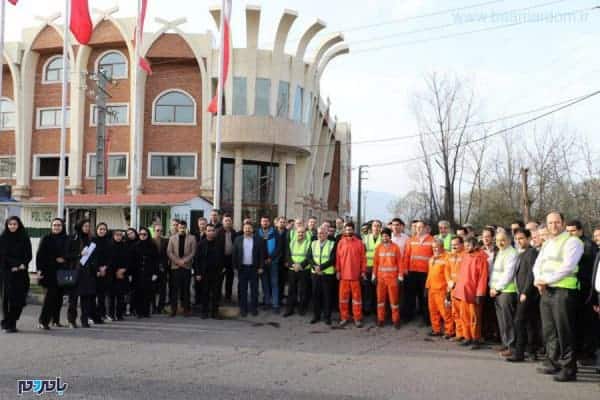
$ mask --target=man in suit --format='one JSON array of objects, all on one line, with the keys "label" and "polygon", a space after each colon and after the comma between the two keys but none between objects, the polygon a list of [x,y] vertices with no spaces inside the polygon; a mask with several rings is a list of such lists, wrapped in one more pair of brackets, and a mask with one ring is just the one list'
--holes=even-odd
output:
[{"label": "man in suit", "polygon": [[524,355],[526,347],[530,356],[534,361],[536,358],[536,345],[538,344],[539,328],[536,322],[540,319],[535,315],[539,313],[539,294],[534,285],[533,268],[538,252],[530,245],[531,237],[531,231],[520,227],[515,229],[515,233],[514,240],[519,253],[517,263],[515,276],[518,298],[514,319],[515,333],[516,338],[514,348],[510,348],[512,355],[506,359],[510,362],[521,362],[525,359]]},{"label": "man in suit", "polygon": [[171,289],[170,293],[171,309],[170,317],[174,317],[177,313],[178,301],[180,298],[184,312],[184,316],[191,316],[190,293],[191,269],[197,245],[196,238],[187,231],[187,223],[184,221],[180,221],[177,234],[173,235],[169,240],[167,250],[167,254],[171,263]]},{"label": "man in suit", "polygon": [[232,292],[234,277],[234,271],[232,262],[233,246],[235,239],[239,236],[239,232],[236,232],[233,227],[233,221],[231,215],[225,214],[222,220],[223,225],[221,229],[217,229],[217,247],[223,263],[223,267],[225,271],[223,276],[225,283],[225,300],[231,303],[232,297]]},{"label": "man in suit", "polygon": [[[243,228],[243,235],[236,238],[233,247],[232,260],[234,268],[238,271],[238,292],[240,311],[241,317],[246,317],[249,310],[254,316],[258,315],[258,281],[259,277],[263,272],[264,264],[267,251],[264,241],[255,236],[253,227],[250,222],[245,222]],[[249,306],[248,302],[248,290],[249,286],[251,299]]]},{"label": "man in suit", "polygon": [[[594,268],[591,285],[592,285],[592,289],[590,302],[591,302],[593,309],[596,314],[596,322],[595,326],[596,330],[596,337],[600,337],[600,252],[597,252],[594,264]],[[600,247],[600,228],[596,228],[593,234],[593,238],[596,245]],[[600,357],[597,357],[596,362],[596,372],[600,374]]]}]

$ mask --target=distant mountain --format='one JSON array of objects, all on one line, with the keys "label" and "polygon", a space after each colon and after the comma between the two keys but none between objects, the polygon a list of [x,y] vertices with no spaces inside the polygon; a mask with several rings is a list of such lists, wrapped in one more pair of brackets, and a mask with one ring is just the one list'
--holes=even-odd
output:
[{"label": "distant mountain", "polygon": [[[366,196],[366,211],[363,206],[366,215],[363,217],[363,221],[374,219],[380,219],[384,221],[384,223],[390,220],[393,216],[388,209],[390,204],[391,203],[398,199],[399,195],[385,192],[367,191]],[[357,214],[357,194],[353,190],[351,203],[352,205],[352,214],[355,218]]]}]

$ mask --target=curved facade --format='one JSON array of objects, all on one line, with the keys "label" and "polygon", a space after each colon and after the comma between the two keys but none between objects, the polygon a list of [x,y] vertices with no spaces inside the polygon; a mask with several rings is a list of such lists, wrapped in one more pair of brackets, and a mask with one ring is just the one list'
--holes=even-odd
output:
[{"label": "curved facade", "polygon": [[[185,212],[185,204],[209,203],[213,188],[215,130],[214,117],[206,111],[217,85],[218,50],[214,33],[194,34],[182,32],[178,27],[184,20],[165,22],[158,32],[144,34],[144,53],[154,69],[150,77],[141,72],[136,83],[133,72],[136,61],[132,42],[135,26],[134,19],[114,19],[109,12],[97,19],[89,46],[73,45],[70,54],[70,90],[68,138],[68,169],[66,205],[72,218],[78,217],[81,211],[93,208],[96,218],[111,221],[114,226],[126,226],[128,218],[128,193],[132,177],[138,182],[141,223],[145,222],[144,212],[172,216],[177,209],[180,218],[194,219],[193,206]],[[329,113],[330,103],[320,97],[320,79],[330,61],[348,51],[341,34],[325,36],[311,60],[305,51],[326,25],[319,19],[306,28],[292,55],[284,52],[289,32],[297,17],[296,12],[285,10],[279,21],[272,49],[258,49],[261,8],[248,6],[246,10],[246,48],[236,48],[233,42],[229,79],[224,94],[225,115],[222,120],[223,175],[222,180],[222,207],[233,214],[237,225],[244,217],[257,218],[260,214],[327,217],[349,214],[350,125],[336,121]],[[0,183],[11,185],[13,197],[22,205],[24,220],[34,227],[40,214],[49,215],[55,202],[57,185],[57,159],[59,147],[62,62],[62,29],[49,22],[39,27],[24,30],[23,42],[6,44],[2,100],[14,105],[14,115],[5,115],[0,130]],[[90,91],[96,84],[90,77],[99,68],[111,73],[107,146],[109,155],[107,196],[95,196],[96,106]],[[221,9],[214,8],[209,10],[218,25]],[[132,169],[134,156],[139,162],[139,170]]]}]

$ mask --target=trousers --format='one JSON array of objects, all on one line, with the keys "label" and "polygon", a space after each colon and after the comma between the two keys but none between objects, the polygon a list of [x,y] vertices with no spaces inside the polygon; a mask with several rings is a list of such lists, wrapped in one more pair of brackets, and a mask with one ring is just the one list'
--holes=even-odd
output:
[{"label": "trousers", "polygon": [[340,317],[342,321],[346,321],[350,320],[350,301],[352,301],[352,313],[355,321],[362,321],[362,303],[361,286],[359,280],[341,280],[339,283],[339,299]]},{"label": "trousers", "polygon": [[390,309],[391,307],[392,320],[395,324],[400,322],[400,313],[398,297],[398,281],[396,276],[389,277],[380,277],[377,281],[376,291],[377,299],[377,322],[385,322],[386,303],[389,299]]},{"label": "trousers", "polygon": [[442,320],[444,324],[444,333],[451,336],[454,335],[454,321],[452,317],[452,311],[451,307],[446,307],[445,303],[447,294],[447,290],[429,290],[428,295],[428,304],[432,329],[433,332],[438,333],[442,333]]},{"label": "trousers", "polygon": [[495,297],[495,307],[501,341],[503,345],[508,348],[513,348],[515,343],[515,336],[514,319],[517,302],[517,293],[501,293]]},{"label": "trousers", "polygon": [[332,307],[332,288],[335,277],[331,275],[324,274],[320,275],[316,274],[312,274],[313,304],[313,315],[315,319],[320,319],[322,315],[327,320],[331,319]]},{"label": "trousers", "polygon": [[577,370],[575,348],[576,344],[575,325],[576,321],[577,299],[578,294],[576,290],[549,287],[541,294],[540,307],[540,311],[542,322],[542,330],[548,359],[551,364],[564,370],[568,374],[575,374]]},{"label": "trousers", "polygon": [[474,340],[478,341],[481,340],[482,324],[482,316],[483,304],[474,304],[460,301],[461,310],[460,311],[462,321],[464,337],[467,340]]}]

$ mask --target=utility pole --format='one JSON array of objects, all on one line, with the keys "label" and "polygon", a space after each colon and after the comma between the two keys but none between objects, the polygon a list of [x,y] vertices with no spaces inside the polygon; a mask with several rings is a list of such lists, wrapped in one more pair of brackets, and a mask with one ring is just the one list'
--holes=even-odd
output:
[{"label": "utility pole", "polygon": [[521,206],[522,214],[523,218],[526,223],[530,220],[530,208],[532,203],[529,197],[528,188],[528,168],[520,168],[521,182]]},{"label": "utility pole", "polygon": [[97,75],[96,104],[97,133],[96,154],[96,176],[95,180],[96,184],[96,194],[106,194],[107,172],[106,163],[107,159],[106,148],[106,124],[107,108],[106,104],[110,94],[106,90],[108,80],[103,70],[100,70]]},{"label": "utility pole", "polygon": [[363,176],[363,172],[368,173],[368,165],[361,165],[358,169],[358,187],[357,210],[357,226],[356,228],[359,233],[362,222],[362,184],[363,180],[367,180],[369,177]]}]

